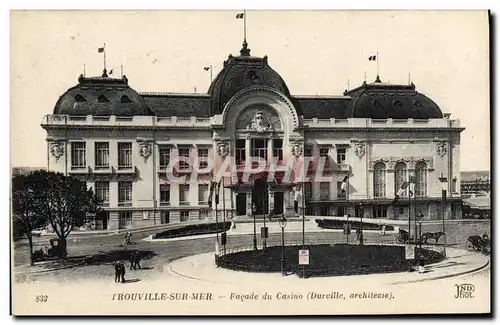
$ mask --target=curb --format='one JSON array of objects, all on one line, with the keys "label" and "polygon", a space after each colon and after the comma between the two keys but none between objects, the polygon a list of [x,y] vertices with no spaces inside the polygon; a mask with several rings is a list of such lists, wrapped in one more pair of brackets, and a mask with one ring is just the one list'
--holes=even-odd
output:
[{"label": "curb", "polygon": [[464,271],[457,273],[439,276],[431,278],[407,281],[403,281],[391,283],[388,284],[390,285],[402,284],[411,283],[415,283],[427,281],[437,280],[449,278],[463,275],[473,273],[482,269],[486,267],[490,264],[490,260],[486,258],[485,257],[486,261],[487,262],[480,266],[470,270]]}]

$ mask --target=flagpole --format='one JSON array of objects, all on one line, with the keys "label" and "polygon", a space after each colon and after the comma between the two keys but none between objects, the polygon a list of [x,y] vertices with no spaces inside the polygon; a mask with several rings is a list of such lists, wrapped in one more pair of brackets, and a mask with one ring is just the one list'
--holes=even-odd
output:
[{"label": "flagpole", "polygon": [[83,68],[83,75],[85,78],[86,74],[86,66],[84,63]]},{"label": "flagpole", "polygon": [[244,17],[244,41],[246,41],[246,10],[244,10],[243,19]]},{"label": "flagpole", "polygon": [[377,71],[377,80],[379,77],[379,55],[378,51],[376,55]]},{"label": "flagpole", "polygon": [[104,42],[103,50],[104,56],[103,55],[104,59],[104,70],[106,70],[106,53],[105,44]]},{"label": "flagpole", "polygon": [[121,65],[121,78],[123,78],[123,65]]}]

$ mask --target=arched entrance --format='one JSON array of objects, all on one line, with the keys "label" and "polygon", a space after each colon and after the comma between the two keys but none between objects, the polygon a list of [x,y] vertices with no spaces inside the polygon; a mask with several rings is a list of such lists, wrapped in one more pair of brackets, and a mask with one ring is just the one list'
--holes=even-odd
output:
[{"label": "arched entrance", "polygon": [[254,185],[252,191],[252,203],[254,203],[256,208],[255,214],[268,214],[268,187],[266,182],[266,178],[262,177],[255,180]]}]

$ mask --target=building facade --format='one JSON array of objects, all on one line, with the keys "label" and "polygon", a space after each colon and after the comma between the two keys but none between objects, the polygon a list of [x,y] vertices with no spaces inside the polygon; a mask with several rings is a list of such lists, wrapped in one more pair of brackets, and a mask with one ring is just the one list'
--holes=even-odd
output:
[{"label": "building facade", "polygon": [[[270,67],[267,56],[253,57],[245,41],[238,56],[229,56],[206,94],[154,93],[138,93],[128,85],[128,78],[109,78],[105,69],[101,77],[79,77],[78,84],[66,91],[56,103],[53,113],[44,117],[42,124],[47,133],[47,168],[85,180],[103,201],[104,210],[99,223],[100,228],[112,229],[213,218],[214,197],[209,194],[214,176],[224,168],[229,157],[234,177],[223,176],[218,211],[224,210],[243,219],[255,214],[296,215],[295,200],[303,195],[298,204],[298,214],[342,216],[346,214],[376,218],[407,219],[421,212],[425,219],[441,219],[442,180],[446,180],[445,218],[461,218],[460,177],[460,134],[464,129],[429,98],[416,91],[415,85],[395,85],[382,82],[378,76],[375,82],[363,84],[338,96],[293,96],[279,74]],[[410,200],[404,195],[393,205],[393,200],[398,190],[411,176],[415,179],[414,196]],[[347,189],[342,185],[347,179]]]}]

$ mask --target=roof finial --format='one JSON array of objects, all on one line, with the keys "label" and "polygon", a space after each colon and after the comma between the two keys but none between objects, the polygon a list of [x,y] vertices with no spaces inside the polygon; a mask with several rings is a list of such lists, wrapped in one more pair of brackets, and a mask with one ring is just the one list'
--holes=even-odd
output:
[{"label": "roof finial", "polygon": [[108,76],[106,68],[104,68],[103,71],[102,76],[103,78],[107,78]]},{"label": "roof finial", "polygon": [[242,49],[240,51],[241,56],[249,56],[250,54],[250,49],[248,48],[248,44],[246,40],[245,38],[242,44]]},{"label": "roof finial", "polygon": [[381,83],[381,81],[379,76],[378,73],[375,81],[375,83]]}]

